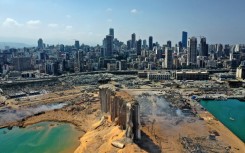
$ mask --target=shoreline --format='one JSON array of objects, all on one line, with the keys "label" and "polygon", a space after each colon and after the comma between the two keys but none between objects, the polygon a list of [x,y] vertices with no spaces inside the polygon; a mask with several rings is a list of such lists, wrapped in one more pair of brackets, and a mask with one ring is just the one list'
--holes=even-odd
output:
[{"label": "shoreline", "polygon": [[[223,123],[209,111],[208,112],[208,108],[207,110],[204,106],[202,106],[200,102],[198,102],[201,106],[202,107],[205,109],[205,113],[209,115],[207,116],[211,116],[209,117],[213,118],[213,121],[217,121],[220,125],[221,124],[220,126],[225,128],[231,133],[239,140],[243,143],[244,143],[245,146],[245,141],[244,141],[240,138],[234,133],[233,132],[233,131],[228,128],[230,127],[228,127]],[[231,99],[233,100],[237,100],[239,99]],[[241,103],[242,103],[244,102],[239,100]],[[207,100],[204,100],[205,103]],[[223,100],[225,101],[229,100],[227,99],[228,100]],[[214,102],[216,102],[215,100]],[[207,121],[206,119],[205,121]]]},{"label": "shoreline", "polygon": [[202,102],[202,100],[205,101],[213,100],[214,101],[221,101],[234,100],[238,100],[243,103],[245,102],[245,98],[232,97],[224,98],[225,99],[219,98],[213,98],[209,97],[211,98],[199,98],[201,99],[197,98],[196,100],[199,104],[201,100]]}]

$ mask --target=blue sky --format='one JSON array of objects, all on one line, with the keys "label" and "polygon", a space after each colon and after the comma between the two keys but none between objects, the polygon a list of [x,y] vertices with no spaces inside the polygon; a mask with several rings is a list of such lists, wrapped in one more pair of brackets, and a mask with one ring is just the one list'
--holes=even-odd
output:
[{"label": "blue sky", "polygon": [[230,44],[245,43],[245,23],[244,19],[245,15],[245,0],[0,0],[0,41],[9,41],[22,42],[35,45],[39,37],[43,38],[44,42],[50,44],[54,43],[73,44],[75,39],[80,40],[80,42],[91,45],[102,44],[102,40],[109,31],[110,26],[115,29],[115,37],[124,42],[130,39],[132,33],[136,33],[136,38],[147,39],[152,34],[153,39],[161,44],[165,44],[167,40],[171,40],[174,44],[181,40],[181,35],[182,31],[188,31],[188,36],[206,36],[208,43],[228,43]]}]

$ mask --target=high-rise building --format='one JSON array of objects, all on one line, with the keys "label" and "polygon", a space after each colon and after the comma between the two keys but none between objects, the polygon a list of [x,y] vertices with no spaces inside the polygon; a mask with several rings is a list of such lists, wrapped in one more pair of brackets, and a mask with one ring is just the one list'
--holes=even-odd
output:
[{"label": "high-rise building", "polygon": [[192,37],[188,39],[187,54],[187,66],[196,66],[197,60],[197,39],[196,37]]},{"label": "high-rise building", "polygon": [[131,36],[131,46],[132,44],[131,48],[135,48],[136,46],[136,34],[134,32]]},{"label": "high-rise building", "polygon": [[100,52],[104,55],[101,56],[104,57],[106,56],[106,44],[107,46],[106,42],[106,38],[104,38],[102,42],[103,46],[102,44],[103,48],[102,46],[103,50]]},{"label": "high-rise building", "polygon": [[178,42],[177,51],[178,56],[183,50],[182,42],[180,41]]},{"label": "high-rise building", "polygon": [[43,49],[44,46],[43,41],[40,37],[38,41],[38,49]]},{"label": "high-rise building", "polygon": [[84,72],[84,52],[79,50],[77,53],[77,61],[78,71],[82,72],[83,70]]},{"label": "high-rise building", "polygon": [[101,57],[104,57],[105,53],[105,48],[102,47],[100,50],[100,53]]},{"label": "high-rise building", "polygon": [[225,56],[229,56],[230,54],[230,47],[227,43],[224,47],[224,52]]},{"label": "high-rise building", "polygon": [[105,56],[107,57],[111,57],[112,56],[113,42],[113,37],[111,35],[107,35],[106,38],[106,40],[105,45],[106,43],[105,48]]},{"label": "high-rise building", "polygon": [[173,56],[172,58],[173,54],[172,56],[173,52],[172,49],[168,47],[166,47],[165,50],[165,68],[170,69],[174,68],[173,67]]},{"label": "high-rise building", "polygon": [[166,50],[158,49],[156,48],[155,52],[156,50],[155,54],[156,52],[156,58],[159,59],[163,57],[163,51],[164,51]]},{"label": "high-rise building", "polygon": [[168,42],[167,40],[167,47],[171,48],[172,47],[170,39]]},{"label": "high-rise building", "polygon": [[240,50],[240,45],[238,44],[237,43],[234,47],[234,51],[237,52],[241,51]]},{"label": "high-rise building", "polygon": [[78,40],[75,40],[75,45],[74,45],[76,49],[79,49],[80,48],[80,44]]},{"label": "high-rise building", "polygon": [[137,42],[137,55],[141,55],[141,51],[142,41],[140,38]]},{"label": "high-rise building", "polygon": [[149,50],[153,50],[153,37],[151,35],[149,38]]},{"label": "high-rise building", "polygon": [[208,44],[206,42],[206,38],[204,37],[202,37],[200,41],[200,49],[199,56],[206,56],[207,58],[208,54]]},{"label": "high-rise building", "polygon": [[32,62],[32,58],[30,57],[15,57],[12,59],[13,63],[14,70],[19,71],[25,71],[32,70],[33,66]]},{"label": "high-rise building", "polygon": [[187,48],[187,36],[188,36],[187,32],[183,31],[182,34],[182,44],[183,48]]},{"label": "high-rise building", "polygon": [[216,44],[216,53],[217,57],[219,57],[223,56],[223,45],[221,44]]},{"label": "high-rise building", "polygon": [[114,38],[114,30],[115,29],[111,28],[109,30],[109,35],[113,36],[112,37],[113,40]]},{"label": "high-rise building", "polygon": [[65,47],[62,43],[59,47],[60,47],[60,51],[64,52],[65,51]]},{"label": "high-rise building", "polygon": [[52,62],[51,61],[45,64],[45,71],[47,74],[54,75],[59,75],[60,73],[60,63],[58,61]]},{"label": "high-rise building", "polygon": [[178,42],[178,46],[182,51],[183,46],[181,41]]},{"label": "high-rise building", "polygon": [[128,40],[127,43],[127,50],[130,50],[131,46],[131,40]]},{"label": "high-rise building", "polygon": [[147,42],[144,38],[143,43],[143,47],[145,50],[147,46]]}]

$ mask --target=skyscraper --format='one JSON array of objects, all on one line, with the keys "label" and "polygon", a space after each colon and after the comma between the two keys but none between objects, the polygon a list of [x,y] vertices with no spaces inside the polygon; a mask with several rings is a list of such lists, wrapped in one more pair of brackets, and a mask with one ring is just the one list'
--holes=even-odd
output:
[{"label": "skyscraper", "polygon": [[44,46],[43,41],[40,37],[38,41],[38,49],[43,49]]},{"label": "skyscraper", "polygon": [[178,42],[178,47],[182,48],[183,46],[181,41]]},{"label": "skyscraper", "polygon": [[167,40],[167,45],[170,49],[172,47],[170,39],[168,42]]},{"label": "skyscraper", "polygon": [[112,38],[114,38],[110,35],[108,35],[106,36],[106,40],[105,45],[106,43],[105,50],[105,57],[111,57],[112,55],[113,40]]},{"label": "skyscraper", "polygon": [[222,57],[223,55],[223,45],[221,44],[216,44],[216,53],[217,57]]},{"label": "skyscraper", "polygon": [[182,44],[183,48],[187,48],[187,36],[188,36],[187,32],[183,31],[182,34]]},{"label": "skyscraper", "polygon": [[78,71],[82,72],[83,70],[84,72],[84,52],[79,50],[77,53],[77,61]]},{"label": "skyscraper", "polygon": [[224,47],[224,52],[225,56],[229,56],[230,52],[230,48],[229,44],[226,44]]},{"label": "skyscraper", "polygon": [[178,55],[181,54],[179,53],[183,51],[182,42],[180,40],[178,43],[177,52]]},{"label": "skyscraper", "polygon": [[207,58],[208,54],[208,46],[206,42],[206,38],[204,37],[202,37],[200,41],[200,51],[199,56],[206,56]]},{"label": "skyscraper", "polygon": [[63,44],[60,44],[59,48],[60,46],[60,51],[64,52],[65,50],[65,46]]},{"label": "skyscraper", "polygon": [[136,46],[136,34],[134,32],[131,36],[131,46],[132,44],[131,48],[135,48]]},{"label": "skyscraper", "polygon": [[147,42],[144,38],[143,43],[143,47],[145,50],[147,46]]},{"label": "skyscraper", "polygon": [[131,46],[131,40],[128,40],[127,43],[127,49],[130,50]]},{"label": "skyscraper", "polygon": [[165,49],[165,68],[170,69],[174,68],[173,67],[173,57],[172,56],[173,52],[171,48],[167,47]]},{"label": "skyscraper", "polygon": [[105,51],[106,53],[106,38],[104,38],[102,42],[103,46],[102,44],[103,48],[103,52],[102,50],[103,54],[103,58],[106,54]]},{"label": "skyscraper", "polygon": [[141,55],[141,51],[142,41],[140,38],[137,42],[137,55]]},{"label": "skyscraper", "polygon": [[112,37],[113,40],[114,38],[114,30],[115,29],[111,28],[109,30],[109,35],[113,36]]},{"label": "skyscraper", "polygon": [[149,50],[153,50],[153,37],[151,35],[149,38]]},{"label": "skyscraper", "polygon": [[197,39],[196,37],[192,37],[188,39],[187,54],[187,66],[195,66],[197,62]]},{"label": "skyscraper", "polygon": [[80,48],[80,44],[78,40],[75,40],[75,45],[74,45],[76,49],[79,49]]}]

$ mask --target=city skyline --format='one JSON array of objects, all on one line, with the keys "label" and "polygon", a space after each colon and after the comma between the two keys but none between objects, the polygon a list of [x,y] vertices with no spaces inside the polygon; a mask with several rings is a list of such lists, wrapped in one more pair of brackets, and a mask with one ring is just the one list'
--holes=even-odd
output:
[{"label": "city skyline", "polygon": [[102,40],[108,33],[108,28],[113,28],[115,37],[124,42],[130,39],[132,34],[136,33],[136,40],[141,39],[147,39],[147,45],[149,36],[153,36],[155,43],[156,41],[160,44],[166,44],[168,40],[172,40],[172,46],[182,40],[182,31],[188,32],[188,37],[194,36],[198,37],[201,35],[207,37],[207,43],[238,44],[244,43],[245,37],[244,22],[240,21],[245,11],[242,7],[245,3],[241,0],[234,2],[229,0],[219,1],[206,1],[204,2],[191,0],[185,1],[162,1],[158,0],[152,1],[140,0],[130,1],[117,1],[109,0],[101,2],[95,0],[91,1],[63,1],[65,0],[42,1],[38,0],[34,2],[29,0],[22,2],[15,0],[0,0],[0,34],[1,32],[0,41],[28,43],[35,46],[37,39],[42,38],[45,44],[74,44],[74,40],[78,40],[82,43],[90,45],[102,44]]}]

